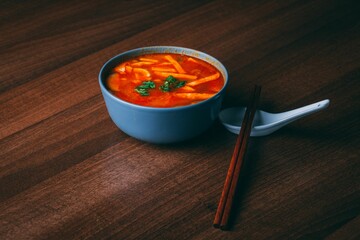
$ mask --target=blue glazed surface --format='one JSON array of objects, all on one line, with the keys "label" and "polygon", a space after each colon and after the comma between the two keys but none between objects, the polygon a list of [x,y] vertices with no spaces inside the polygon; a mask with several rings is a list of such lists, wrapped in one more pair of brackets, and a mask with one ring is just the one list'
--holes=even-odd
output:
[{"label": "blue glazed surface", "polygon": [[[99,73],[99,82],[106,106],[110,116],[114,123],[125,133],[133,137],[147,142],[164,144],[165,143],[172,143],[186,140],[194,137],[206,131],[213,123],[218,116],[221,106],[222,100],[228,80],[227,72],[224,66],[216,59],[204,53],[194,50],[180,47],[164,46],[154,46],[135,49],[125,52],[114,57],[104,64]],[[204,101],[192,105],[170,108],[158,108],[141,106],[124,101],[114,96],[106,89],[105,80],[113,68],[121,62],[133,57],[145,54],[150,54],[153,53],[176,53],[196,57],[206,61],[217,67],[223,76],[225,81],[224,87],[213,97]]]}]

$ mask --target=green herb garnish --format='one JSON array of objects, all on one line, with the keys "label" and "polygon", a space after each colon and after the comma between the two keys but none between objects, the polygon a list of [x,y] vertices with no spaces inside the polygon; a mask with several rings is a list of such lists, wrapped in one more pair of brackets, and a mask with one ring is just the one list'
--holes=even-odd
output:
[{"label": "green herb garnish", "polygon": [[135,91],[139,93],[142,96],[149,96],[149,89],[154,89],[155,87],[155,83],[152,81],[146,81],[142,82],[142,85],[137,86],[135,89]]},{"label": "green herb garnish", "polygon": [[164,92],[170,92],[171,90],[185,86],[186,82],[187,81],[180,81],[175,78],[171,75],[169,75],[165,80],[163,85],[160,86],[160,89]]}]

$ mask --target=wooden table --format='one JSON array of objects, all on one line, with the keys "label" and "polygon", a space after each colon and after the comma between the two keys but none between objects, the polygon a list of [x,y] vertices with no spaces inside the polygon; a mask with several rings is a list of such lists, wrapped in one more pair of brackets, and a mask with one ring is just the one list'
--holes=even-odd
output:
[{"label": "wooden table", "polygon": [[[0,146],[0,239],[293,239],[346,239],[359,237],[360,221],[359,102],[360,84],[360,7],[357,1],[334,0],[296,1],[159,1],[9,1],[0,2],[0,117],[1,121]],[[119,130],[109,118],[99,87],[97,75],[104,62],[114,55],[130,49],[152,45],[176,45],[204,51],[222,61],[229,73],[229,83],[223,107],[245,105],[255,83],[263,86],[260,108],[272,112],[280,112],[329,98],[331,102],[328,109],[293,123],[269,136],[252,138],[247,152],[245,170],[242,177],[229,232],[212,228],[212,223],[237,135],[229,133],[218,121],[201,136],[183,143],[168,145],[153,145],[133,139]]]}]

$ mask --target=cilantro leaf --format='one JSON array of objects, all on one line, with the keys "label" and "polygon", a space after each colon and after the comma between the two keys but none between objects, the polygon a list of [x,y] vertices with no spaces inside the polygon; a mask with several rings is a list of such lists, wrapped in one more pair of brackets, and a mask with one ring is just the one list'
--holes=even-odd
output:
[{"label": "cilantro leaf", "polygon": [[162,90],[164,92],[169,92],[174,89],[177,88],[179,88],[185,86],[186,82],[187,81],[180,81],[176,79],[176,78],[171,75],[169,75],[165,80],[163,85],[160,86],[160,90]]},{"label": "cilantro leaf", "polygon": [[142,85],[137,86],[134,90],[142,96],[147,96],[151,95],[149,93],[149,89],[154,89],[155,87],[155,83],[152,81],[146,81],[142,82]]},{"label": "cilantro leaf", "polygon": [[144,81],[141,86],[144,88],[150,88],[154,89],[155,87],[155,83],[152,81]]}]

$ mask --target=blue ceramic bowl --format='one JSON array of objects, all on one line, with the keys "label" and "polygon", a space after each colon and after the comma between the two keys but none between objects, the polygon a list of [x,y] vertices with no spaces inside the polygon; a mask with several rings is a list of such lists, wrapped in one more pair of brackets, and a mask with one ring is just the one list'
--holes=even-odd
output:
[{"label": "blue ceramic bowl", "polygon": [[[164,144],[165,143],[171,143],[183,141],[194,137],[206,131],[213,123],[218,116],[221,106],[222,99],[228,82],[228,76],[227,71],[223,65],[216,59],[202,52],[186,48],[169,46],[154,46],[140,48],[127,51],[116,56],[107,61],[101,69],[99,75],[99,82],[106,106],[110,116],[114,123],[125,133],[133,137],[147,142]],[[182,54],[198,58],[210,63],[220,71],[225,81],[223,88],[217,94],[210,98],[201,102],[192,105],[169,108],[163,108],[147,107],[134,104],[124,101],[116,97],[109,92],[105,85],[105,81],[114,67],[120,63],[136,56],[153,53],[173,53]]]}]

